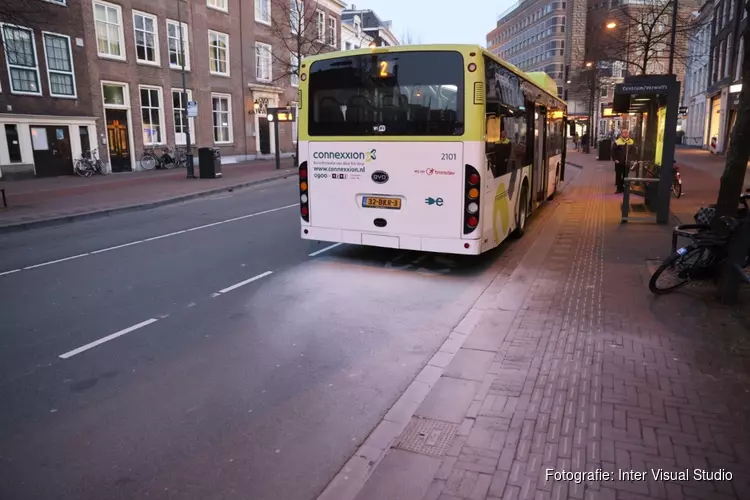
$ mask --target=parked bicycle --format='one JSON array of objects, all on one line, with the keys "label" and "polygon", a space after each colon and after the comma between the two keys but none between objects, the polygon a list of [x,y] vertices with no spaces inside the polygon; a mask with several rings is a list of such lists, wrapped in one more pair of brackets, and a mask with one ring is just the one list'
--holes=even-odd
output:
[{"label": "parked bicycle", "polygon": [[[635,160],[630,162],[629,172],[634,172],[638,177],[653,178],[658,178],[660,174],[660,166],[651,161]],[[676,162],[673,162],[673,179],[671,189],[672,196],[676,198],[680,198],[682,194],[682,181],[680,169]]]},{"label": "parked bicycle", "polygon": [[[738,235],[738,231],[748,216],[748,202],[750,198],[750,189],[747,189],[740,197],[737,217],[721,217],[726,229],[717,233],[711,224],[715,213],[715,205],[701,208],[695,215],[696,224],[687,224],[678,226],[673,230],[672,253],[652,275],[649,284],[650,291],[655,294],[666,294],[683,287],[693,281],[718,279],[721,270],[727,258],[730,244]],[[745,281],[750,281],[750,275],[745,270],[750,264],[750,248],[738,270]],[[677,241],[680,236],[691,241],[686,247],[677,248]],[[659,280],[666,277],[667,284]]]},{"label": "parked bicycle", "polygon": [[157,155],[155,148],[146,148],[140,160],[141,167],[146,170],[151,170],[155,168],[162,169],[183,168],[187,166],[186,153],[184,149],[178,148],[176,152],[170,147],[161,148],[162,154]]},{"label": "parked bicycle", "polygon": [[96,174],[105,175],[105,168],[103,162],[99,159],[97,150],[92,150],[90,151],[84,151],[81,158],[77,159],[74,166],[74,170],[79,176],[90,177]]}]

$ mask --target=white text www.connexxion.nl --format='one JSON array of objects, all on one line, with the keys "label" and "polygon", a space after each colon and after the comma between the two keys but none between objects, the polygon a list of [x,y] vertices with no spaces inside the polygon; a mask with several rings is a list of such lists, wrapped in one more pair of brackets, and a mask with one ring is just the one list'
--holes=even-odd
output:
[{"label": "white text www.connexxion.nl", "polygon": [[321,167],[315,166],[312,171],[323,172],[344,172],[361,173],[365,173],[365,167]]}]

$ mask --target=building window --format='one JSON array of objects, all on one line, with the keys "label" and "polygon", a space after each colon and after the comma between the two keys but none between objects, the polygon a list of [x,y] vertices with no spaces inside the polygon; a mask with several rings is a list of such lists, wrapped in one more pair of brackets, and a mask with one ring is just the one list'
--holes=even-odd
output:
[{"label": "building window", "polygon": [[231,96],[223,94],[212,94],[213,137],[215,143],[219,144],[232,142],[232,129]]},{"label": "building window", "polygon": [[300,64],[299,56],[294,53],[290,53],[290,82],[292,86],[297,87],[299,86],[299,62]]},{"label": "building window", "polygon": [[209,38],[209,50],[210,74],[229,76],[228,55],[228,35],[226,34],[209,30],[208,34]]},{"label": "building window", "polygon": [[[184,62],[186,71],[190,69],[189,45],[187,24],[183,23],[181,25],[177,22],[171,20],[167,20],[167,30],[169,57],[169,62],[170,68],[177,69],[182,69],[183,57],[184,52]],[[182,51],[181,48],[181,38],[182,38]]]},{"label": "building window", "polygon": [[187,102],[192,100],[192,94],[191,90],[186,90],[187,99],[181,90],[172,90],[172,97],[174,121],[175,144],[182,145],[186,144],[187,125],[191,134],[191,144],[195,144],[195,135],[194,120],[191,116],[185,122]]},{"label": "building window", "polygon": [[325,13],[321,11],[316,11],[316,28],[317,40],[321,42],[325,41]]},{"label": "building window", "polygon": [[270,0],[255,0],[255,20],[262,23],[271,25],[271,7]]},{"label": "building window", "polygon": [[724,77],[728,77],[733,74],[732,67],[732,35],[731,33],[727,40],[727,46],[725,63],[724,68]]},{"label": "building window", "polygon": [[149,14],[133,11],[133,19],[136,53],[136,61],[149,64],[159,64],[158,45],[157,20],[155,16]]},{"label": "building window", "polygon": [[327,41],[328,44],[335,47],[337,42],[337,20],[333,16],[329,16],[328,20]]},{"label": "building window", "polygon": [[164,144],[163,129],[163,118],[162,91],[161,87],[152,87],[140,86],[141,109],[144,145]]},{"label": "building window", "polygon": [[742,76],[742,67],[744,55],[744,38],[740,36],[740,42],[736,67],[735,80],[740,80]]},{"label": "building window", "polygon": [[290,0],[290,22],[291,32],[295,34],[300,31],[304,31],[304,17],[305,9],[304,5],[303,0]]},{"label": "building window", "polygon": [[608,88],[605,86],[600,89],[600,97],[603,98],[607,98],[608,96]]},{"label": "building window", "polygon": [[102,93],[105,106],[126,106],[125,97],[125,87],[122,85],[102,84]]},{"label": "building window", "polygon": [[56,5],[66,6],[67,4],[66,0],[43,0],[49,3],[58,4]]},{"label": "building window", "polygon": [[50,95],[57,97],[76,97],[75,80],[73,68],[70,40],[67,36],[48,33],[43,33],[44,48],[48,75],[48,79],[50,90]]},{"label": "building window", "polygon": [[5,131],[10,163],[22,163],[22,157],[17,124],[5,124]]},{"label": "building window", "polygon": [[261,81],[270,82],[272,78],[272,46],[261,42],[256,42],[255,48],[256,80]]},{"label": "building window", "polygon": [[41,90],[39,82],[39,72],[34,35],[30,29],[9,25],[2,25],[4,48],[12,93],[22,94],[41,95]]},{"label": "building window", "polygon": [[120,6],[103,2],[97,1],[94,4],[95,28],[97,41],[98,56],[125,60],[123,25]]},{"label": "building window", "polygon": [[345,42],[345,50],[352,50],[352,44],[349,42]]},{"label": "building window", "polygon": [[207,6],[211,8],[225,12],[228,12],[228,0],[207,0]]}]

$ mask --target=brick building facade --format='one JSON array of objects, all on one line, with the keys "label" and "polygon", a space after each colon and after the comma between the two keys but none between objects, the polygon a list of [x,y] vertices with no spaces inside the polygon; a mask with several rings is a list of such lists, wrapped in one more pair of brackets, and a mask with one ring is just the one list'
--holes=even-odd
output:
[{"label": "brick building facade", "polygon": [[[287,27],[290,0],[110,0],[56,0],[64,5],[51,5],[61,13],[50,12],[52,26],[57,26],[62,15],[69,17],[76,28],[71,30],[78,99],[51,98],[45,89],[42,98],[0,93],[0,104],[9,98],[20,114],[64,115],[73,124],[69,115],[85,115],[92,148],[97,147],[101,157],[114,173],[140,169],[139,160],[145,149],[154,148],[157,152],[185,145],[188,124],[193,147],[219,147],[225,164],[275,154],[274,130],[265,117],[266,107],[295,106],[297,93],[290,70],[293,56],[271,28],[275,22]],[[323,51],[336,50],[340,37],[341,13],[346,4],[338,0],[319,0],[313,7],[321,20]],[[291,154],[296,138],[295,123],[280,124],[279,147],[282,153]],[[40,175],[47,160],[34,158],[29,150],[22,158],[31,162],[25,173]],[[0,141],[0,169],[8,173],[8,139]],[[184,112],[188,100],[197,102],[198,116],[185,121]],[[79,157],[86,144],[74,137],[71,141],[72,158]],[[72,173],[72,160],[53,174]],[[182,55],[184,50],[186,100],[183,95]],[[42,61],[41,32],[37,30],[37,50]],[[4,105],[0,112],[0,120],[7,121]],[[0,80],[3,91],[8,88],[5,80]],[[326,34],[331,29],[333,40]],[[71,128],[70,135],[79,133]]]},{"label": "brick building facade", "polygon": [[[7,179],[72,173],[72,163],[95,139],[100,130],[93,111],[82,10],[85,5],[76,0],[54,0],[37,10],[30,3],[27,9],[18,9],[19,15],[9,15],[0,26],[0,40],[3,48],[0,53],[0,178]],[[14,4],[22,0],[10,0],[3,10],[12,12]]]}]

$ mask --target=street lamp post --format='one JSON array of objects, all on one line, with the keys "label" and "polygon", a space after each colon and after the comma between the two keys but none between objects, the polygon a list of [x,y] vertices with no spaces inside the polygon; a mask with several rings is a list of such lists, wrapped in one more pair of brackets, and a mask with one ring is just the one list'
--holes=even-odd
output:
[{"label": "street lamp post", "polygon": [[183,0],[177,0],[179,36],[182,86],[182,114],[183,126],[185,130],[186,146],[186,167],[188,179],[195,179],[192,150],[191,145],[191,133],[187,111],[188,98],[186,84],[186,65],[183,37],[183,25],[181,19],[181,4]]}]

